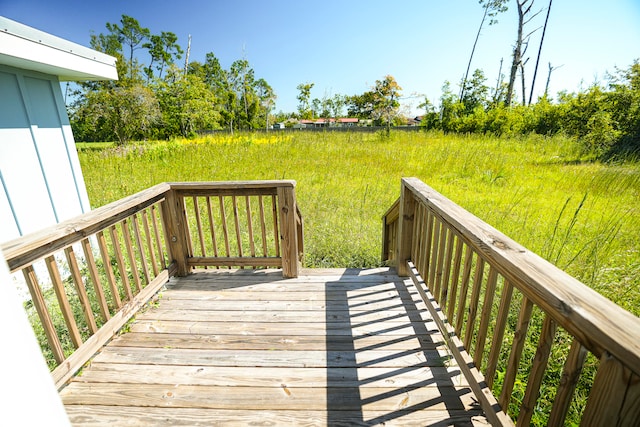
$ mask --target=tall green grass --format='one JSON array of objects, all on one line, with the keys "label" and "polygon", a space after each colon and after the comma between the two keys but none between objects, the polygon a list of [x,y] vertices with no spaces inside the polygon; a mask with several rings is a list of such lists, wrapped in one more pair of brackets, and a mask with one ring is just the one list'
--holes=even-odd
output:
[{"label": "tall green grass", "polygon": [[487,136],[458,136],[435,133],[392,132],[390,136],[362,133],[300,133],[247,134],[206,136],[200,139],[142,143],[118,149],[110,148],[99,150],[80,148],[80,159],[91,202],[96,207],[164,181],[244,180],[259,179],[293,179],[297,181],[297,197],[305,222],[305,265],[311,267],[370,267],[380,265],[381,215],[399,195],[401,177],[415,176],[520,243],[549,260],[633,313],[640,316],[640,165],[633,163],[612,165],[589,161],[581,157],[579,147],[570,138],[533,136],[516,138],[498,138]]}]

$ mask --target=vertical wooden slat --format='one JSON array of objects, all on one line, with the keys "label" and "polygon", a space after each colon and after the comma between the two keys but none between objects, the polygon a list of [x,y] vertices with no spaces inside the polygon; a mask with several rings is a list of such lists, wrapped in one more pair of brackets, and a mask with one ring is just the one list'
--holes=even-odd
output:
[{"label": "vertical wooden slat", "polygon": [[239,219],[239,215],[237,203],[237,199],[235,195],[231,196],[232,203],[232,207],[234,219],[234,224],[237,244],[238,254],[239,257],[243,257],[243,248],[240,229]]},{"label": "vertical wooden slat", "polygon": [[142,266],[144,277],[145,275],[146,284],[149,284],[151,280],[148,265],[148,263],[142,238],[140,230],[138,221],[137,214],[132,215],[132,221],[134,229],[134,233],[136,244],[140,258],[140,262]]},{"label": "vertical wooden slat", "polygon": [[230,246],[228,230],[226,212],[224,202],[224,197],[219,195],[219,202],[221,218],[221,223],[223,230],[224,243],[226,256],[229,257],[230,255]]},{"label": "vertical wooden slat", "polygon": [[117,310],[122,306],[122,304],[114,274],[111,264],[110,254],[109,254],[107,245],[106,240],[102,231],[99,231],[96,235],[106,276],[110,291],[112,295],[113,301]]},{"label": "vertical wooden slat", "polygon": [[272,214],[273,220],[274,240],[276,257],[281,257],[280,248],[280,237],[278,221],[279,221],[278,217],[277,202],[276,197],[274,194],[271,198],[272,204]]},{"label": "vertical wooden slat", "polygon": [[484,259],[478,256],[476,262],[476,267],[474,275],[474,280],[471,297],[469,303],[469,308],[465,333],[464,338],[464,344],[466,349],[470,349],[472,340],[474,333],[475,323],[481,287],[482,285],[484,270]]},{"label": "vertical wooden slat", "polygon": [[78,348],[82,343],[82,339],[65,291],[64,284],[62,281],[56,261],[54,256],[45,257],[45,261],[59,305],[62,314],[68,329],[71,340],[75,348]]},{"label": "vertical wooden slat", "polygon": [[120,247],[120,243],[118,233],[115,225],[109,228],[110,234],[117,263],[120,274],[121,281],[128,301],[131,301],[132,297],[133,297],[128,276],[128,273],[122,252]]},{"label": "vertical wooden slat", "polygon": [[567,415],[576,386],[579,380],[587,353],[586,349],[578,340],[574,338],[571,345],[569,353],[565,362],[562,374],[547,425],[549,427],[559,427],[563,426]]},{"label": "vertical wooden slat", "polygon": [[397,254],[396,258],[397,262],[397,268],[399,276],[405,277],[409,276],[410,272],[407,267],[406,261],[410,260],[414,227],[414,221],[416,213],[415,210],[416,203],[413,195],[411,191],[403,180],[401,186],[401,192],[399,208]]},{"label": "vertical wooden slat", "polygon": [[[209,229],[212,241],[213,251],[214,257],[218,257],[217,237],[216,236],[215,226],[213,212],[211,203],[211,199],[208,195],[206,198],[206,205],[209,222]],[[216,269],[219,269],[219,266],[216,266]]]},{"label": "vertical wooden slat", "polygon": [[426,221],[426,214],[423,204],[417,203],[415,209],[415,216],[413,226],[414,227],[411,251],[411,258],[420,273],[423,273],[423,263],[425,247],[425,240],[424,225]]},{"label": "vertical wooden slat", "polygon": [[442,225],[439,219],[434,217],[434,221],[432,241],[429,246],[431,251],[429,263],[428,288],[433,293],[435,284],[435,280],[437,267],[437,262],[439,250],[439,243],[441,232],[440,232]]},{"label": "vertical wooden slat", "polygon": [[448,302],[448,297],[450,284],[450,280],[451,266],[453,258],[453,250],[454,244],[456,237],[455,233],[450,229],[448,229],[447,247],[446,252],[445,259],[445,263],[443,273],[442,287],[440,291],[440,295],[438,300],[441,306],[442,312],[446,311],[447,306]]},{"label": "vertical wooden slat", "polygon": [[151,205],[151,215],[152,223],[156,245],[156,249],[157,249],[161,267],[164,269],[166,268],[166,262],[161,237],[158,228],[158,221],[156,213],[156,205]]},{"label": "vertical wooden slat", "polygon": [[418,210],[422,210],[421,227],[421,232],[420,237],[422,244],[420,263],[418,270],[424,277],[428,277],[428,273],[430,266],[430,258],[432,250],[431,245],[432,245],[433,225],[435,219],[431,212],[421,203],[417,203]]},{"label": "vertical wooden slat", "polygon": [[502,344],[504,338],[504,334],[511,305],[513,291],[513,287],[509,281],[505,280],[504,283],[500,299],[500,303],[493,334],[491,348],[489,354],[488,361],[485,373],[485,379],[490,389],[492,387]]},{"label": "vertical wooden slat", "polygon": [[148,218],[148,214],[147,210],[143,210],[141,215],[142,219],[143,227],[146,243],[150,257],[150,260],[154,275],[154,279],[159,273],[158,265],[152,241],[151,235]]},{"label": "vertical wooden slat", "polygon": [[28,288],[32,299],[33,304],[39,317],[45,333],[49,347],[57,363],[61,364],[65,358],[63,349],[55,328],[47,308],[33,267],[29,265],[22,270]]},{"label": "vertical wooden slat", "polygon": [[457,294],[458,284],[460,277],[460,273],[462,261],[462,257],[463,241],[459,235],[456,241],[456,248],[455,252],[454,259],[453,271],[451,277],[451,286],[449,294],[449,302],[447,308],[447,317],[451,323],[452,322],[456,305],[455,303]]},{"label": "vertical wooden slat", "polygon": [[248,236],[250,248],[250,254],[253,258],[256,256],[254,239],[253,230],[253,222],[250,201],[250,196],[245,196],[245,200],[247,220],[247,226]]},{"label": "vertical wooden slat", "polygon": [[436,267],[436,271],[434,289],[434,293],[433,294],[439,304],[441,301],[440,297],[440,293],[442,286],[443,275],[444,265],[444,260],[446,253],[446,247],[448,234],[448,230],[445,223],[441,223],[440,236],[439,240],[438,257]]},{"label": "vertical wooden slat", "polygon": [[138,272],[137,265],[137,261],[134,252],[130,234],[130,230],[128,224],[128,220],[124,219],[121,223],[121,227],[129,260],[132,276],[133,277],[137,292],[139,292],[141,288],[140,278]]},{"label": "vertical wooden slat", "polygon": [[102,286],[99,273],[96,264],[91,245],[88,239],[83,239],[81,243],[87,266],[94,288],[100,310],[101,315],[104,322],[108,321],[111,317]]},{"label": "vertical wooden slat", "polygon": [[477,369],[481,369],[482,362],[485,344],[491,319],[491,315],[493,307],[493,302],[497,281],[498,274],[496,269],[491,265],[490,265],[485,292],[480,322],[473,359]]},{"label": "vertical wooden slat", "polygon": [[92,309],[90,301],[86,291],[85,284],[82,277],[74,251],[72,246],[65,248],[65,254],[76,290],[84,315],[88,327],[91,334],[96,333],[98,329]]},{"label": "vertical wooden slat", "polygon": [[204,238],[200,209],[198,199],[198,197],[194,196],[192,197],[193,203],[193,207],[195,215],[197,231],[198,240],[200,245],[200,255],[198,256],[206,257],[206,250]]},{"label": "vertical wooden slat", "polygon": [[600,362],[582,418],[581,425],[590,426],[636,426],[640,417],[640,379],[627,367],[614,357],[605,352],[600,358]]},{"label": "vertical wooden slat", "polygon": [[474,253],[471,247],[467,245],[465,252],[465,258],[463,271],[463,275],[460,287],[456,317],[454,325],[456,334],[460,337],[464,319],[464,313],[467,309],[467,305],[466,301],[470,279]]},{"label": "vertical wooden slat", "polygon": [[525,342],[533,307],[533,303],[526,297],[522,295],[522,304],[519,315],[518,322],[514,335],[508,363],[507,364],[507,370],[505,375],[499,400],[501,406],[504,412],[508,413],[509,406],[512,393],[519,366],[520,361]]},{"label": "vertical wooden slat", "polygon": [[264,202],[263,197],[261,194],[258,199],[259,204],[260,224],[261,232],[262,246],[263,250],[262,255],[267,258],[268,255],[268,251],[266,231],[266,222],[265,217]]},{"label": "vertical wooden slat", "polygon": [[549,316],[545,315],[536,353],[534,357],[532,367],[528,377],[526,391],[520,409],[517,422],[517,426],[529,426],[533,415],[545,372],[547,367],[549,357],[554,339],[557,326],[556,322]]},{"label": "vertical wooden slat", "polygon": [[296,205],[294,187],[278,187],[277,192],[280,214],[281,234],[282,260],[283,276],[289,278],[293,278],[297,277],[299,268],[298,263],[298,237],[296,219]]}]

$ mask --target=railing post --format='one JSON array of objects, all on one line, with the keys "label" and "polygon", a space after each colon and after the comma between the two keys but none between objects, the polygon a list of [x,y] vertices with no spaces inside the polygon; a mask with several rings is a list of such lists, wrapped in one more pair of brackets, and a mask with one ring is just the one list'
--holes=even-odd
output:
[{"label": "railing post", "polygon": [[279,206],[281,251],[282,261],[283,276],[287,278],[293,278],[298,277],[299,268],[298,245],[298,236],[296,220],[296,204],[294,186],[286,187],[279,186],[277,189],[278,202]]},{"label": "railing post", "polygon": [[398,275],[404,277],[409,276],[409,270],[405,262],[411,258],[411,252],[413,232],[413,227],[415,211],[415,200],[413,194],[406,184],[405,179],[402,179],[399,211],[397,241],[396,249],[397,251],[396,258]]},{"label": "railing post", "polygon": [[165,230],[167,235],[167,247],[169,254],[169,259],[176,263],[177,270],[176,274],[179,276],[185,276],[189,274],[189,268],[187,262],[188,252],[188,248],[186,232],[186,221],[184,201],[183,198],[179,197],[174,190],[169,190],[166,194],[165,201],[161,204]]}]

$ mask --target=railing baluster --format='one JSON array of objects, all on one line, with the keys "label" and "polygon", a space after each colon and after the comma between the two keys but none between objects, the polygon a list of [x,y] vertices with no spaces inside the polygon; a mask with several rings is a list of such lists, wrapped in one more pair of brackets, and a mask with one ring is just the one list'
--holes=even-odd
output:
[{"label": "railing baluster", "polygon": [[137,214],[132,215],[132,221],[134,229],[134,233],[136,244],[138,251],[144,275],[146,280],[146,284],[149,284],[151,281],[146,254],[140,230],[138,221]]},{"label": "railing baluster", "polygon": [[124,237],[127,252],[132,275],[136,288],[137,292],[139,292],[141,288],[140,278],[138,272],[137,263],[135,255],[133,250],[133,246],[130,234],[130,230],[127,219],[124,219],[121,223],[122,232]]},{"label": "railing baluster", "polygon": [[465,252],[465,257],[462,281],[460,288],[460,292],[458,301],[456,318],[454,322],[456,335],[460,337],[462,328],[464,323],[464,313],[467,307],[466,302],[472,267],[474,253],[471,247],[467,245]]},{"label": "railing baluster", "polygon": [[265,213],[263,196],[261,194],[258,198],[259,203],[260,223],[262,243],[263,252],[263,256],[266,257],[268,256],[268,248],[267,243],[266,228]]},{"label": "railing baluster", "polygon": [[49,347],[57,363],[61,364],[65,358],[64,352],[54,324],[49,313],[38,282],[36,274],[33,267],[30,264],[22,269],[23,274],[32,299],[33,304],[39,317],[46,336]]},{"label": "railing baluster", "polygon": [[276,253],[276,257],[281,257],[280,248],[280,237],[278,217],[278,212],[276,196],[275,195],[271,197],[272,203],[273,227],[274,233],[275,249]]},{"label": "railing baluster", "polygon": [[429,245],[431,251],[429,263],[429,267],[428,284],[429,289],[433,294],[437,267],[437,263],[439,248],[440,230],[442,225],[439,219],[432,215],[430,215],[434,217],[433,234],[431,243]]},{"label": "railing baluster", "polygon": [[142,219],[144,233],[147,247],[154,276],[155,278],[159,272],[158,265],[152,241],[151,235],[148,218],[148,210],[143,210],[141,215]]},{"label": "railing baluster", "polygon": [[165,257],[165,255],[158,227],[158,219],[156,213],[156,206],[155,204],[151,206],[151,215],[154,234],[156,245],[156,250],[158,251],[158,255],[160,259],[160,264],[163,270],[167,267]]},{"label": "railing baluster", "polygon": [[206,250],[203,231],[202,223],[199,204],[197,195],[192,197],[193,203],[193,207],[195,215],[198,239],[200,246],[200,256],[206,257]]},{"label": "railing baluster", "polygon": [[483,281],[484,267],[484,259],[478,255],[476,262],[476,268],[474,276],[474,282],[470,301],[465,334],[464,337],[464,342],[465,348],[470,349],[473,337],[474,336],[475,324],[480,293]]},{"label": "railing baluster", "polygon": [[441,223],[440,232],[438,254],[436,267],[436,271],[434,289],[434,293],[433,294],[439,304],[440,302],[440,292],[442,287],[442,283],[444,271],[444,259],[446,250],[447,238],[448,237],[447,228],[444,223]]},{"label": "railing baluster", "polygon": [[111,264],[111,260],[106,241],[103,231],[99,231],[96,235],[98,242],[105,273],[107,280],[112,296],[114,304],[116,309],[121,309],[122,304],[114,274]]},{"label": "railing baluster", "polygon": [[421,259],[420,264],[418,267],[418,271],[427,279],[430,267],[430,259],[432,251],[433,228],[435,219],[431,212],[426,207],[419,203],[416,206],[416,212],[422,212],[422,220],[423,224],[419,226],[417,225],[413,225],[419,227],[421,231],[420,239],[422,248],[420,253]]},{"label": "railing baluster", "polygon": [[65,247],[65,254],[76,290],[83,312],[87,325],[91,334],[96,333],[98,329],[93,312],[91,308],[91,304],[88,296],[86,290],[74,251],[73,246]]},{"label": "railing baluster", "polygon": [[223,196],[219,196],[219,202],[221,217],[221,221],[223,230],[224,242],[226,257],[230,257],[230,246],[226,215],[224,199]]},{"label": "railing baluster", "polygon": [[570,350],[564,365],[563,371],[553,404],[548,423],[548,427],[560,427],[565,425],[565,419],[570,407],[571,401],[582,370],[587,353],[586,349],[575,337],[572,342]]},{"label": "railing baluster", "polygon": [[505,412],[508,412],[510,401],[518,370],[521,357],[525,342],[533,307],[533,303],[523,295],[522,298],[522,304],[514,336],[507,366],[507,370],[505,375],[499,400],[500,405]]},{"label": "railing baluster", "polygon": [[123,286],[127,301],[131,301],[132,297],[133,297],[127,271],[122,252],[120,247],[120,243],[118,234],[115,224],[109,228],[109,229],[114,251],[116,256],[117,263],[120,274],[120,278]]},{"label": "railing baluster", "polygon": [[493,335],[492,342],[485,374],[485,379],[489,387],[492,387],[497,367],[498,360],[504,337],[504,334],[511,305],[513,291],[513,287],[509,281],[505,280],[502,290],[499,308]]},{"label": "railing baluster", "polygon": [[238,255],[239,257],[243,257],[243,248],[239,220],[239,214],[238,210],[237,199],[235,195],[231,196],[233,213],[236,238],[237,243]]},{"label": "railing baluster", "polygon": [[[214,256],[218,258],[218,250],[217,245],[218,245],[216,236],[215,225],[212,208],[210,196],[206,196],[206,203],[207,211],[209,222],[209,229],[212,241],[213,251]],[[216,266],[216,269],[219,269],[219,266]]]},{"label": "railing baluster", "polygon": [[256,256],[254,239],[253,232],[252,215],[250,202],[250,198],[247,194],[245,197],[247,224],[248,237],[250,248],[250,254],[253,258]]},{"label": "railing baluster", "polygon": [[445,259],[445,263],[443,271],[442,287],[440,290],[440,296],[436,297],[444,313],[445,309],[446,310],[448,302],[448,296],[450,284],[451,265],[452,261],[454,242],[456,239],[456,235],[451,229],[447,228],[447,246]]},{"label": "railing baluster", "polygon": [[45,261],[59,305],[62,314],[65,322],[72,342],[75,348],[78,348],[82,343],[82,339],[77,324],[73,315],[59,271],[57,263],[54,256],[50,256],[45,259]]},{"label": "railing baluster", "polygon": [[456,242],[456,248],[455,252],[454,259],[453,271],[451,277],[451,286],[449,298],[449,301],[447,305],[447,317],[449,320],[449,322],[454,322],[454,312],[456,305],[456,300],[458,285],[460,277],[460,273],[462,262],[462,255],[463,243],[462,238],[458,235]]},{"label": "railing baluster", "polygon": [[544,375],[546,370],[551,349],[554,339],[557,326],[556,322],[549,316],[545,315],[538,345],[531,370],[528,377],[527,385],[523,401],[521,405],[517,421],[517,425],[522,426],[529,426],[535,407]]},{"label": "railing baluster", "polygon": [[493,307],[493,303],[497,282],[498,274],[496,269],[491,265],[490,265],[485,293],[485,296],[482,308],[481,319],[477,337],[475,350],[474,353],[474,362],[477,368],[481,369],[485,344],[488,332]]},{"label": "railing baluster", "polygon": [[111,317],[108,306],[101,283],[100,277],[93,253],[93,249],[88,239],[83,239],[81,243],[87,266],[93,284],[94,290],[96,294],[101,315],[104,322],[108,321]]},{"label": "railing baluster", "polygon": [[414,238],[411,243],[411,259],[415,259],[415,264],[419,272],[422,272],[425,247],[424,244],[426,233],[424,233],[424,218],[426,214],[422,204],[417,204],[415,211],[415,219],[413,223],[414,230],[413,232]]}]

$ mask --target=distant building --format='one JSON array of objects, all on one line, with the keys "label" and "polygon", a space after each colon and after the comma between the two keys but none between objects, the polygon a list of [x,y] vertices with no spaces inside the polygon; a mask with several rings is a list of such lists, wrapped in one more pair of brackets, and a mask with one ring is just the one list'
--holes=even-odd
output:
[{"label": "distant building", "polygon": [[114,80],[118,78],[115,63],[115,58],[35,29],[0,16],[0,243],[57,223],[91,210],[60,85],[62,81]]}]

